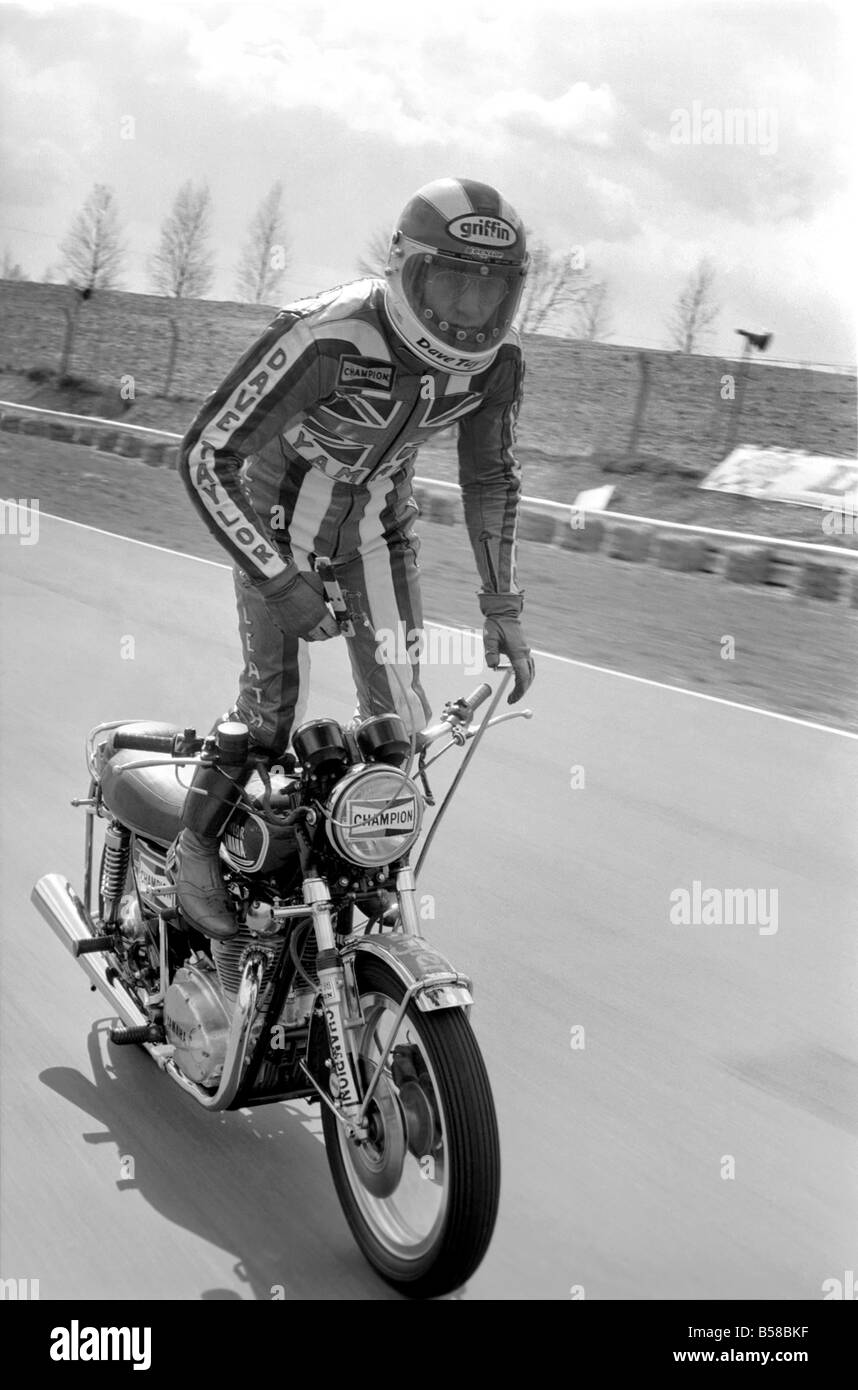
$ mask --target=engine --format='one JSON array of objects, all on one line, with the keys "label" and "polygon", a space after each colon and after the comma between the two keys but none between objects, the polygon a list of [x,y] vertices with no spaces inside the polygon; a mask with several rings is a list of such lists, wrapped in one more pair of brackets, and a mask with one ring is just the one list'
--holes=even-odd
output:
[{"label": "engine", "polygon": [[[212,967],[204,957],[197,957],[177,971],[167,991],[164,1012],[164,1025],[167,1039],[175,1048],[174,1060],[186,1076],[203,1085],[215,1085],[223,1070],[230,1024],[246,959],[250,951],[265,958],[257,1012],[260,1021],[268,1004],[269,993],[288,947],[285,933],[264,938],[244,925],[234,937],[211,943]],[[309,985],[298,975],[285,1001],[279,1020],[287,1026],[301,1026],[309,1014],[318,987]],[[315,959],[315,939],[307,932],[301,958],[304,971],[313,972]]]},{"label": "engine", "polygon": [[179,968],[165,994],[164,1023],[167,1041],[175,1046],[174,1060],[186,1076],[203,1085],[214,1084],[223,1070],[230,1019],[222,988],[215,971],[205,961],[198,960]]},{"label": "engine", "polygon": [[247,954],[251,950],[257,955],[262,955],[265,961],[259,997],[260,1006],[266,1002],[269,987],[286,946],[285,936],[281,934],[263,939],[243,925],[235,936],[222,941],[214,939],[211,944],[211,952],[225,997],[230,1007],[235,1003]]},{"label": "engine", "polygon": [[203,957],[198,957],[177,970],[166,993],[164,1019],[167,1041],[175,1046],[174,1060],[186,1076],[203,1085],[214,1085],[222,1074],[231,1019],[246,958],[249,951],[264,955],[265,963],[258,1005],[261,1014],[267,1002],[267,993],[285,948],[285,942],[282,936],[263,942],[244,925],[235,936],[224,941],[212,941],[210,948],[214,967]]}]

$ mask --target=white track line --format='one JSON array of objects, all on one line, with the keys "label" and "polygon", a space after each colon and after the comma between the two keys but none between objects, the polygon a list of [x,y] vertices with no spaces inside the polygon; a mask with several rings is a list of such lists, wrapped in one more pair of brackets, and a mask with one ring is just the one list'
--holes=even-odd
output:
[{"label": "white track line", "polygon": [[[845,730],[739,702],[602,666],[538,649],[533,649],[536,656],[642,684],[763,716],[852,740],[858,739],[858,733]],[[229,571],[232,566],[148,542],[40,511],[39,516],[102,535],[178,557]],[[427,625],[445,631],[472,632],[476,629],[465,629],[427,619]],[[5,505],[13,504],[29,511],[12,498]]]}]

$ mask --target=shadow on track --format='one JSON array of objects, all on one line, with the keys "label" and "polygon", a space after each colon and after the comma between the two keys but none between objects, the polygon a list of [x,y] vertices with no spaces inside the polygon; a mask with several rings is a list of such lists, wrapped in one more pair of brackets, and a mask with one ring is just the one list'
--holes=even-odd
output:
[{"label": "shadow on track", "polygon": [[[112,1047],[106,1039],[111,1020],[95,1020],[87,1040],[94,1080],[71,1068],[51,1068],[40,1073],[40,1081],[105,1128],[80,1134],[84,1143],[117,1145],[117,1189],[137,1191],[166,1221],[235,1256],[234,1276],[246,1292],[225,1288],[196,1290],[183,1296],[208,1300],[275,1299],[402,1300],[375,1275],[355,1246],[334,1193],[322,1144],[282,1105],[263,1106],[250,1112],[205,1114],[137,1049]],[[175,1298],[161,1286],[140,1288],[142,1299]]]}]

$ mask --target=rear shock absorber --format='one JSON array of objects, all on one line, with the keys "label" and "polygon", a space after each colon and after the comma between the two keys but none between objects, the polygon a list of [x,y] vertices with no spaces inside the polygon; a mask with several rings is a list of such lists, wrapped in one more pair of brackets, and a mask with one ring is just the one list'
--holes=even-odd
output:
[{"label": "rear shock absorber", "polygon": [[113,925],[116,919],[119,903],[124,889],[127,873],[130,849],[130,833],[119,821],[112,821],[106,830],[101,872],[100,891],[102,920],[105,925]]}]

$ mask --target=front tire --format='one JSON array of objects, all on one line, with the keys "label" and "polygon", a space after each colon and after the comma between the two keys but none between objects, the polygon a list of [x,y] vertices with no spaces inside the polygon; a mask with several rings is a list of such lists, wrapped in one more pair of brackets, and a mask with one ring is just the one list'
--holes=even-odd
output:
[{"label": "front tire", "polygon": [[[388,1283],[409,1297],[437,1297],[460,1287],[480,1265],[494,1230],[500,1193],[500,1158],[496,1116],[485,1064],[464,1011],[456,1008],[423,1013],[411,1001],[403,1018],[370,1107],[371,1135],[363,1144],[348,1138],[342,1125],[326,1105],[322,1107],[325,1142],[334,1184],[353,1235],[366,1258]],[[359,1048],[364,1086],[373,1076],[405,992],[402,982],[383,961],[357,956],[356,971],[365,1024],[360,1033]]]}]

